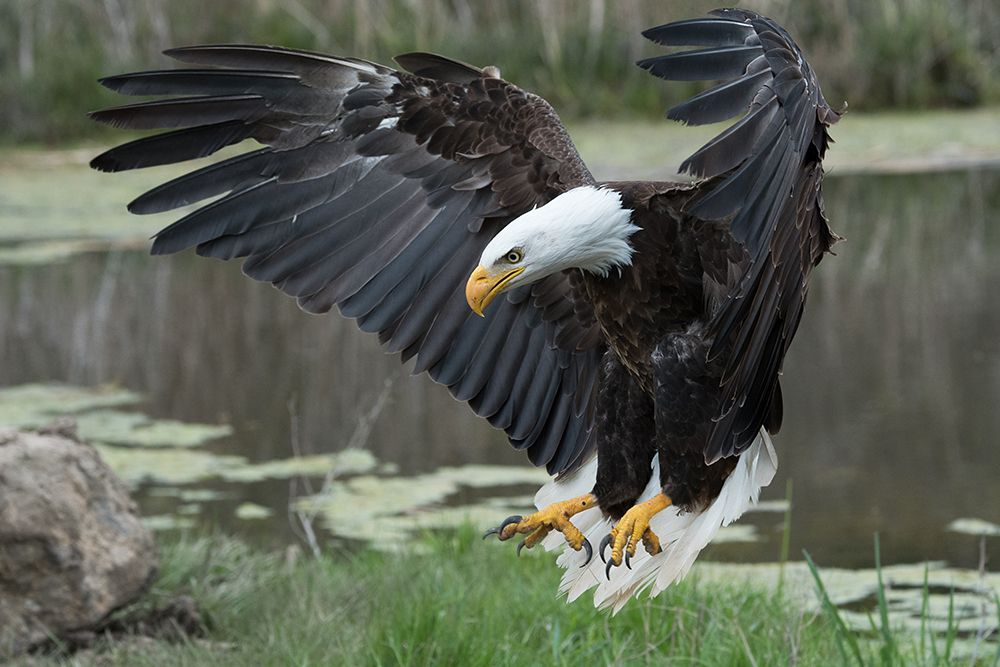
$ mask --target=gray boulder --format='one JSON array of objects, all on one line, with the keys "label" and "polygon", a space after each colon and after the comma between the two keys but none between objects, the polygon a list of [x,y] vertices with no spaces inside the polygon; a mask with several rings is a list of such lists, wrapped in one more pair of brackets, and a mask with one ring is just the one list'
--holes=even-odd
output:
[{"label": "gray boulder", "polygon": [[38,432],[0,431],[0,658],[13,656],[45,640],[95,626],[111,612],[139,598],[157,573],[158,561],[153,535],[143,524],[126,487],[103,462],[94,448],[77,440],[71,422]]}]

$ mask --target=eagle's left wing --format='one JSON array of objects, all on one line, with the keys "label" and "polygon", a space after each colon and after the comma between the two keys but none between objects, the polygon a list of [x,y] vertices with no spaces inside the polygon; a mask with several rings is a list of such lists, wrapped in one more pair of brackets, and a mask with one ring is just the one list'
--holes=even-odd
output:
[{"label": "eagle's left wing", "polygon": [[742,113],[741,119],[685,160],[680,169],[705,179],[685,210],[695,219],[730,221],[731,232],[748,254],[738,266],[742,270],[712,316],[709,332],[715,336],[710,357],[724,359],[723,402],[704,455],[708,463],[744,450],[752,443],[780,397],[778,386],[780,366],[803,313],[809,273],[838,238],[830,229],[822,209],[822,161],[829,139],[826,128],[840,117],[825,102],[815,75],[789,34],[773,21],[742,9],[713,11],[714,17],[676,22],[645,31],[644,36],[662,45],[708,47],[650,58],[638,64],[658,77],[674,80],[722,80],[720,84],[671,109],[667,117],[690,124],[721,122]]}]

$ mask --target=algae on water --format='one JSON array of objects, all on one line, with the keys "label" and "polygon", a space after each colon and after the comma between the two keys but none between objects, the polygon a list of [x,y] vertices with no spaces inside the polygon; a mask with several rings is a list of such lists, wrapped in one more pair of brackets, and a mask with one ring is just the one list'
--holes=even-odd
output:
[{"label": "algae on water", "polygon": [[273,515],[273,510],[267,507],[251,502],[243,502],[235,509],[234,513],[237,518],[244,520],[257,520],[269,518]]},{"label": "algae on water", "polygon": [[405,477],[384,477],[365,475],[334,481],[322,493],[297,499],[295,507],[300,512],[318,515],[329,532],[339,537],[368,541],[378,548],[393,550],[404,548],[416,532],[430,528],[456,527],[468,522],[479,527],[486,527],[511,514],[530,512],[533,508],[531,497],[499,493],[482,499],[474,503],[457,506],[446,504],[449,497],[463,489],[484,489],[543,484],[549,478],[544,470],[523,466],[467,465],[441,468],[428,474]]},{"label": "algae on water", "polygon": [[228,469],[248,465],[245,457],[230,455],[222,455],[197,449],[167,448],[130,448],[99,444],[95,445],[105,462],[129,485],[134,486],[144,483],[171,485],[191,484],[220,476]]},{"label": "algae on water", "polygon": [[958,533],[986,537],[996,537],[1000,536],[1000,525],[995,524],[981,519],[973,518],[961,518],[953,521],[947,526],[947,530]]},{"label": "algae on water", "polygon": [[172,420],[154,420],[142,414],[117,410],[99,410],[81,414],[76,417],[77,427],[80,437],[85,441],[135,447],[182,448],[196,447],[212,440],[230,435],[232,431],[231,426],[224,424],[206,424],[188,423]]},{"label": "algae on water", "polygon": [[275,460],[232,467],[219,472],[223,480],[234,482],[252,482],[267,479],[286,479],[294,477],[321,477],[330,472],[337,476],[354,475],[371,471],[377,467],[377,460],[369,451],[355,448],[348,448],[334,453],[303,456],[280,460]]},{"label": "algae on water", "polygon": [[59,384],[27,384],[16,386],[0,388],[0,426],[23,428],[37,428],[49,423],[58,416],[69,415],[77,415],[85,411],[138,404],[141,399],[139,395],[126,389],[110,385],[105,385],[94,387],[81,387]]}]

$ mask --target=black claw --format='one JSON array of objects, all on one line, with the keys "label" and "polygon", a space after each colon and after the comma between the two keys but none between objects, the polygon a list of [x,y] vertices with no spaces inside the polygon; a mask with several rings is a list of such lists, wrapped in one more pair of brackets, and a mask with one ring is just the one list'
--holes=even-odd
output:
[{"label": "black claw", "polygon": [[500,539],[503,540],[503,531],[508,525],[520,523],[523,517],[519,515],[513,515],[508,517],[502,522],[498,528],[499,534]]},{"label": "black claw", "polygon": [[599,553],[602,563],[608,563],[604,553],[606,549],[611,543],[611,536],[609,532],[602,540],[599,546]]},{"label": "black claw", "polygon": [[624,562],[627,568],[630,570],[632,569],[630,563],[630,555],[627,549],[624,556]]},{"label": "black claw", "polygon": [[518,545],[516,551],[517,556],[519,557],[522,550],[525,546],[525,544],[526,540],[523,539]]},{"label": "black claw", "polygon": [[485,539],[491,535],[496,534],[503,541],[502,532],[505,527],[513,523],[520,523],[522,517],[518,515],[512,515],[505,519],[498,527],[487,530],[483,535],[482,539]]},{"label": "black claw", "polygon": [[614,565],[614,563],[613,559],[609,559],[607,562],[606,569],[606,576],[609,581],[610,581],[610,573],[611,569]]},{"label": "black claw", "polygon": [[587,566],[593,557],[593,550],[591,545],[589,541],[585,538],[582,544],[582,548],[586,553],[586,559],[584,563],[580,566],[582,568]]}]

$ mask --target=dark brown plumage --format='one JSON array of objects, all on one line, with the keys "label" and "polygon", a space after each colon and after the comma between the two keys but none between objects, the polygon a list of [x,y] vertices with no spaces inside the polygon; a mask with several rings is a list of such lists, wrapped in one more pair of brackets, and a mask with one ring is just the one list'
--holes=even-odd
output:
[{"label": "dark brown plumage", "polygon": [[[157,234],[152,252],[163,255],[195,246],[199,254],[224,259],[243,258],[246,275],[275,285],[313,314],[337,308],[420,372],[426,371],[553,474],[574,471],[596,448],[599,462],[594,493],[603,511],[616,519],[634,504],[649,480],[649,461],[658,455],[662,488],[682,510],[709,506],[762,426],[777,431],[782,413],[778,376],[785,353],[801,318],[811,270],[836,240],[822,212],[822,161],[829,139],[825,128],[839,117],[825,102],[814,74],[790,36],[773,21],[743,10],[719,10],[714,18],[677,22],[643,33],[661,45],[705,47],[645,59],[638,64],[663,79],[723,81],[670,111],[668,117],[693,125],[744,116],[684,162],[682,168],[700,179],[697,183],[596,183],[549,103],[485,70],[432,54],[412,53],[396,58],[404,72],[361,60],[272,47],[228,45],[175,48],[166,54],[197,68],[129,74],[102,79],[103,85],[127,95],[165,95],[171,98],[99,111],[92,117],[117,127],[172,130],[125,144],[94,158],[95,169],[115,171],[186,161],[251,138],[265,145],[187,174],[143,194],[128,206],[135,214],[170,210],[216,197]],[[606,275],[570,268],[508,291],[482,320],[469,311],[461,287],[491,239],[513,220],[575,188],[613,188],[639,230],[629,240],[635,256]]]}]

